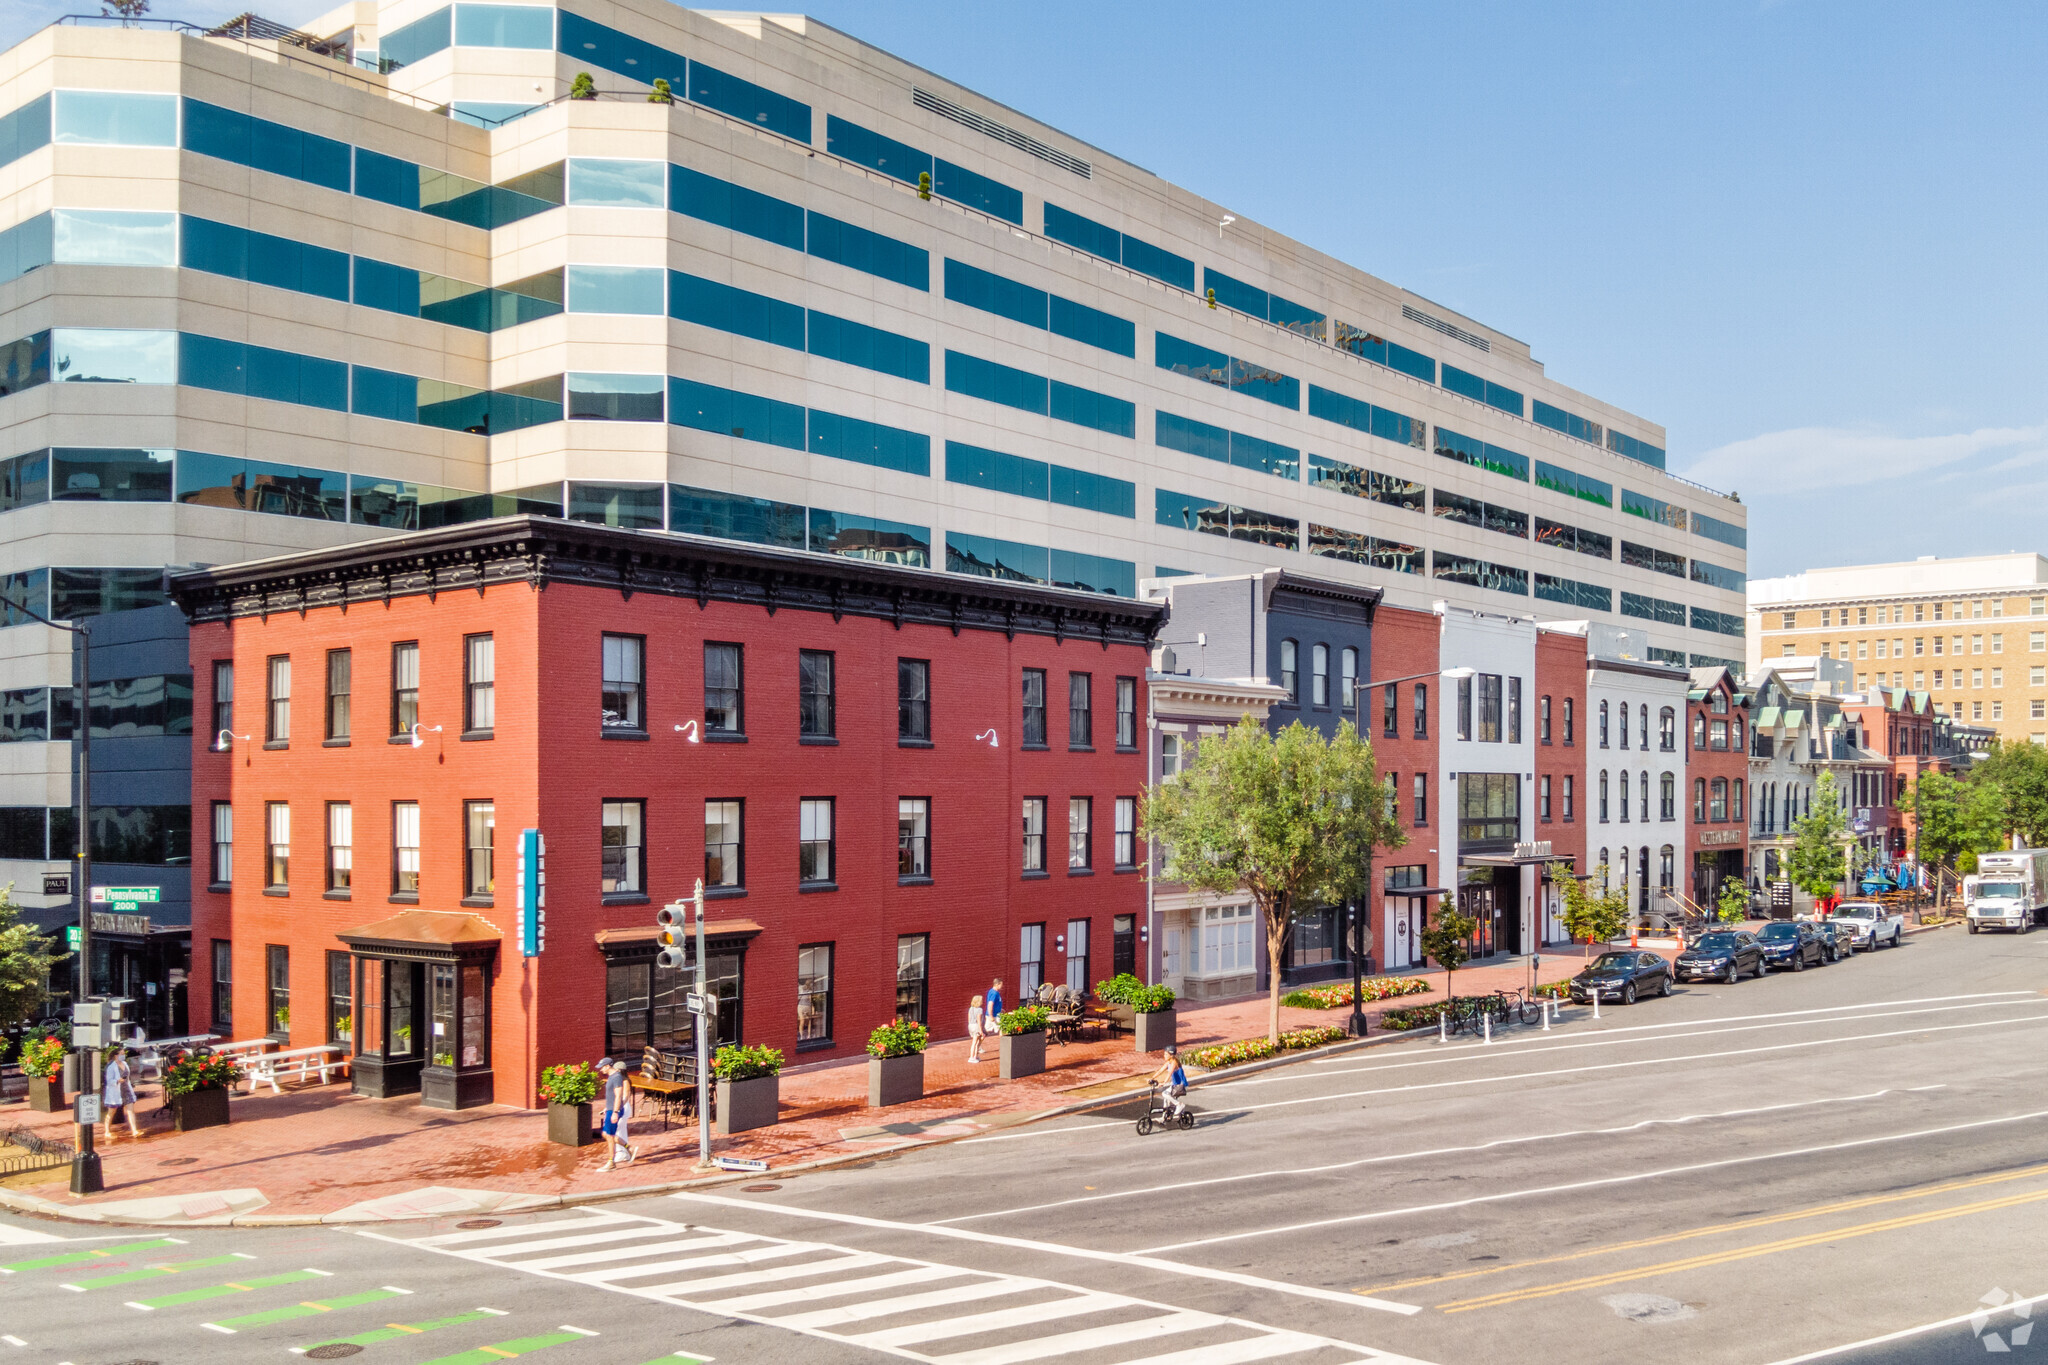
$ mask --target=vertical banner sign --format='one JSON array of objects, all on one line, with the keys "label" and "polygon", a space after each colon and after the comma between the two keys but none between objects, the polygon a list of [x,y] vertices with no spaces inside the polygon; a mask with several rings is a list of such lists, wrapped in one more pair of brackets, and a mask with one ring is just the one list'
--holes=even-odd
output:
[{"label": "vertical banner sign", "polygon": [[545,842],[539,830],[529,828],[521,831],[518,842],[516,898],[518,935],[522,956],[529,957],[539,956],[545,945]]}]

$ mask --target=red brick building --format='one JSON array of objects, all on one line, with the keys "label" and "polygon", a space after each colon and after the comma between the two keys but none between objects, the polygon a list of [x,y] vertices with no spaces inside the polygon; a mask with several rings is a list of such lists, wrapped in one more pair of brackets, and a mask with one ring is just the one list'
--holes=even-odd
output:
[{"label": "red brick building", "polygon": [[1686,834],[1692,900],[1711,913],[1723,881],[1730,877],[1747,884],[1748,697],[1726,667],[1693,668],[1687,696],[1687,780],[1691,794]]},{"label": "red brick building", "polygon": [[1864,777],[1852,783],[1852,811],[1871,810],[1873,819],[1866,834],[1878,834],[1877,820],[1882,819],[1883,847],[1886,858],[1899,859],[1914,849],[1915,819],[1903,804],[1913,783],[1922,773],[1953,770],[1952,758],[1936,755],[1937,720],[1926,692],[1882,688],[1863,694],[1861,702],[1846,698],[1841,709],[1857,725],[1862,747],[1891,764],[1889,777]]},{"label": "red brick building", "polygon": [[[1532,839],[1549,845],[1550,856],[1582,875],[1593,870],[1587,859],[1587,824],[1579,785],[1585,780],[1586,756],[1584,726],[1587,710],[1587,641],[1581,633],[1538,627],[1535,645],[1535,789]],[[1539,937],[1543,943],[1569,939],[1562,921],[1562,892],[1547,880],[1543,883],[1544,917]]]},{"label": "red brick building", "polygon": [[[770,1044],[794,1063],[859,1055],[871,1028],[899,1017],[924,1019],[940,1039],[964,1034],[968,998],[1004,976],[1010,1001],[1035,978],[1091,984],[1109,973],[1113,919],[1144,911],[1133,815],[1142,784],[1145,661],[1162,609],[1125,599],[692,538],[520,517],[180,575],[173,592],[191,617],[196,716],[193,1023],[227,1035],[347,1047],[359,1089],[438,1105],[533,1104],[541,1066],[657,1045],[692,1046],[683,975],[654,966],[653,911],[705,878],[719,1041]],[[527,958],[516,933],[515,862],[523,829],[546,838],[545,947]]]},{"label": "red brick building", "polygon": [[[1379,854],[1370,914],[1376,963],[1396,969],[1420,964],[1424,957],[1418,936],[1442,900],[1433,890],[1443,838],[1455,839],[1455,825],[1444,799],[1452,789],[1444,781],[1430,695],[1440,695],[1440,620],[1434,613],[1379,605],[1373,621],[1370,673],[1371,678],[1409,678],[1409,682],[1369,685],[1362,713],[1381,774],[1394,774],[1397,785],[1396,809],[1408,841],[1404,847]],[[1421,707],[1417,706],[1417,687],[1423,688]]]}]

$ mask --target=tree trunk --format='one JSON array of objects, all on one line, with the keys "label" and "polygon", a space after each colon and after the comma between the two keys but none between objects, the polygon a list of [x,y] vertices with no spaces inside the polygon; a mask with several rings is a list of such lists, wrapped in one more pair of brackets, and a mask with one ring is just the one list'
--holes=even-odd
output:
[{"label": "tree trunk", "polygon": [[1278,1047],[1280,1035],[1281,962],[1291,924],[1287,917],[1275,914],[1272,910],[1262,907],[1266,917],[1268,941],[1269,1009],[1269,1041]]}]

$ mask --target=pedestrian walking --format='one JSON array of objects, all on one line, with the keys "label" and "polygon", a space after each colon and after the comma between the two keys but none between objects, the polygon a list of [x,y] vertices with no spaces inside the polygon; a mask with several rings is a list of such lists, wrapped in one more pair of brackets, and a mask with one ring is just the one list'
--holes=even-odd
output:
[{"label": "pedestrian walking", "polygon": [[991,988],[987,993],[984,1014],[984,1026],[986,1034],[993,1035],[999,1033],[998,1020],[1004,1006],[1002,991],[1003,979],[999,977],[994,979]]},{"label": "pedestrian walking", "polygon": [[968,1060],[972,1063],[978,1063],[984,1060],[981,1054],[981,1049],[984,1027],[984,1009],[983,998],[980,994],[972,997],[968,1014],[968,1028],[970,1040],[970,1050]]},{"label": "pedestrian walking", "polygon": [[136,1138],[143,1137],[135,1110],[136,1096],[126,1047],[118,1046],[110,1052],[104,1068],[102,1102],[102,1110],[105,1126],[104,1141],[113,1142],[116,1118],[125,1116],[131,1135]]},{"label": "pedestrian walking", "polygon": [[628,1141],[628,1122],[633,1113],[634,1097],[625,1061],[604,1060],[599,1069],[608,1071],[605,1083],[602,1131],[608,1142],[608,1158],[599,1170],[603,1172],[630,1164],[637,1154]]}]

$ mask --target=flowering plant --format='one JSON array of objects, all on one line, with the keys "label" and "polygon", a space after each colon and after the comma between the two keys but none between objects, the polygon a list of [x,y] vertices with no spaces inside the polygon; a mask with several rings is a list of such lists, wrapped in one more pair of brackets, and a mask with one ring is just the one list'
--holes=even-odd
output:
[{"label": "flowering plant", "polygon": [[1341,1040],[1347,1036],[1343,1028],[1332,1025],[1305,1025],[1286,1031],[1281,1036],[1281,1045],[1283,1049],[1294,1050],[1317,1047]]},{"label": "flowering plant", "polygon": [[1269,1039],[1257,1038],[1203,1048],[1188,1054],[1186,1060],[1193,1065],[1205,1069],[1215,1069],[1257,1060],[1275,1055],[1279,1049]]},{"label": "flowering plant", "polygon": [[1108,980],[1096,983],[1095,996],[1099,1002],[1107,1004],[1131,1004],[1131,991],[1144,989],[1144,983],[1132,973],[1121,973]]},{"label": "flowering plant", "polygon": [[764,1046],[746,1046],[724,1045],[718,1048],[712,1062],[713,1073],[722,1080],[733,1081],[778,1076],[784,1062],[784,1056],[779,1050]]},{"label": "flowering plant", "polygon": [[203,1090],[230,1089],[242,1078],[241,1069],[230,1058],[207,1054],[188,1054],[179,1057],[164,1073],[166,1091],[169,1096],[181,1096]]},{"label": "flowering plant", "polygon": [[580,1104],[589,1102],[596,1097],[601,1087],[601,1078],[587,1062],[559,1064],[545,1068],[541,1076],[539,1086],[540,1094],[552,1104]]},{"label": "flowering plant", "polygon": [[64,1044],[54,1036],[24,1042],[21,1051],[20,1064],[23,1074],[48,1081],[55,1079],[61,1070],[63,1058],[66,1050]]},{"label": "flowering plant", "polygon": [[1434,1026],[1445,1009],[1445,1002],[1439,1001],[1427,1004],[1388,1010],[1380,1017],[1380,1024],[1384,1029],[1405,1030],[1420,1027]]},{"label": "flowering plant", "polygon": [[1043,1007],[1035,1005],[1024,1005],[998,1015],[998,1022],[1001,1033],[1010,1035],[1043,1032],[1049,1022],[1050,1012]]},{"label": "flowering plant", "polygon": [[926,1049],[930,1033],[925,1025],[911,1021],[897,1021],[874,1028],[865,1047],[869,1054],[877,1058],[893,1058],[922,1054]]},{"label": "flowering plant", "polygon": [[[1325,986],[1311,987],[1291,992],[1283,998],[1281,1003],[1286,1006],[1327,1009],[1345,1007],[1352,1005],[1352,990],[1349,982],[1341,982]],[[1420,978],[1379,976],[1364,979],[1361,984],[1363,1000],[1369,1002],[1428,992],[1431,988],[1428,982]]]}]

